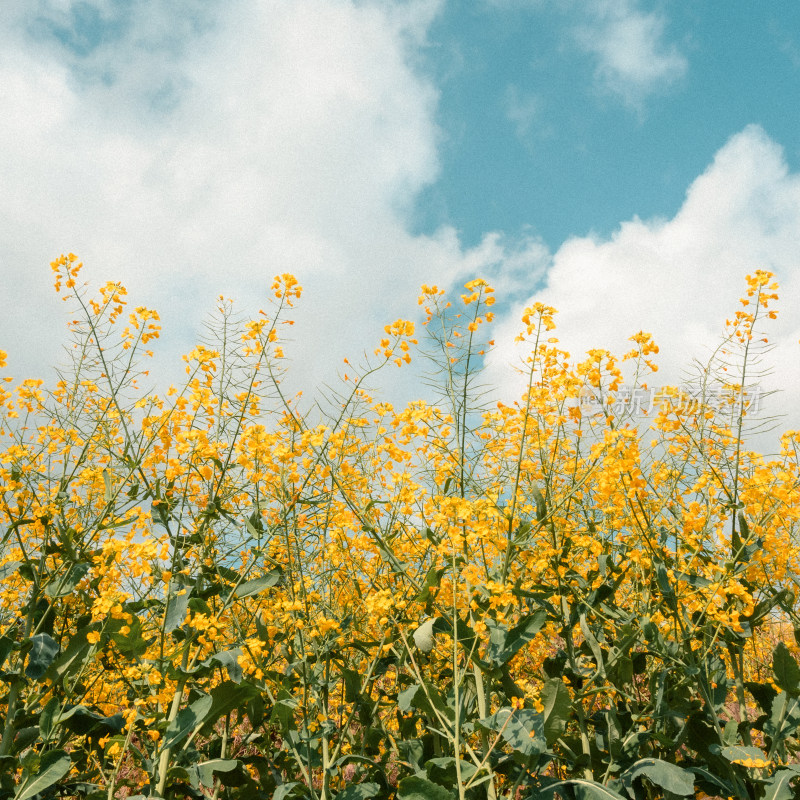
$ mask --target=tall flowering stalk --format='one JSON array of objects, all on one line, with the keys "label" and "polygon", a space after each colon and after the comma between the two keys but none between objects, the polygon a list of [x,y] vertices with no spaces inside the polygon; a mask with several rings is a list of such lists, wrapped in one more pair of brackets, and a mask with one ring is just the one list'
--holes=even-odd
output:
[{"label": "tall flowering stalk", "polygon": [[[199,798],[532,798],[791,797],[798,789],[800,671],[796,659],[800,434],[785,433],[780,456],[769,461],[746,448],[754,422],[751,392],[778,289],[769,273],[756,271],[715,355],[702,369],[693,403],[680,403],[678,388],[663,387],[645,425],[633,402],[657,368],[658,346],[640,330],[623,356],[595,349],[576,361],[557,346],[555,309],[536,302],[522,316],[526,389],[517,403],[488,404],[481,368],[490,347],[495,292],[478,278],[453,299],[436,286],[422,286],[423,325],[401,319],[387,325],[362,363],[345,362],[340,389],[312,404],[285,393],[286,327],[303,290],[289,273],[275,277],[269,308],[247,321],[223,297],[198,346],[184,357],[184,379],[162,395],[146,391],[147,363],[160,328],[156,311],[129,307],[124,287],[109,282],[93,296],[72,253],[53,262],[57,288],[74,309],[69,366],[51,386],[32,380],[0,383],[0,578],[0,798],[48,796]],[[412,365],[418,352],[428,360],[428,398],[397,408],[368,389],[379,370]],[[635,377],[632,390],[622,384],[626,363]]]}]

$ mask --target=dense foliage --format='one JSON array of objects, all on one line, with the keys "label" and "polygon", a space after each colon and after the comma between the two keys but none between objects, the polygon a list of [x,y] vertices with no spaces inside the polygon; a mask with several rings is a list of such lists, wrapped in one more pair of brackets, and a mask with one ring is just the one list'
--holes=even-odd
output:
[{"label": "dense foliage", "polygon": [[[473,280],[452,304],[437,287],[422,287],[426,334],[418,344],[411,321],[390,324],[369,363],[346,365],[340,390],[306,408],[283,391],[283,332],[302,289],[290,274],[275,278],[272,309],[251,321],[240,320],[223,299],[203,343],[185,357],[186,381],[159,397],[142,389],[150,341],[158,337],[158,314],[143,307],[127,311],[123,286],[109,283],[92,299],[72,254],[53,262],[57,288],[76,309],[71,336],[72,365],[50,389],[33,380],[0,385],[3,445],[0,454],[0,718],[0,798],[90,797],[337,798],[723,798],[785,800],[799,793],[800,670],[796,660],[800,431],[783,435],[781,455],[769,461],[745,449],[753,365],[768,343],[758,329],[777,296],[771,274],[758,271],[691,397],[645,386],[658,349],[646,333],[636,334],[624,359],[597,349],[575,364],[553,336],[555,310],[537,303],[522,316],[528,390],[516,405],[484,404],[480,378],[495,294],[483,280]],[[367,394],[376,370],[406,363],[418,352],[432,364],[430,400],[398,409]],[[633,401],[645,388],[657,399],[646,418]]]}]

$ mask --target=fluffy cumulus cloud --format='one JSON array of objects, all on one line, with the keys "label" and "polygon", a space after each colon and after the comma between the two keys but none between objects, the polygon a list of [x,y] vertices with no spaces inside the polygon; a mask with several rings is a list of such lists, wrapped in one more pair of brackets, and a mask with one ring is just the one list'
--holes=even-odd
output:
[{"label": "fluffy cumulus cloud", "polygon": [[496,338],[505,344],[495,352],[490,368],[495,380],[505,386],[506,397],[518,396],[523,383],[506,365],[519,362],[523,352],[510,344],[520,325],[519,320],[524,307],[538,301],[557,307],[560,344],[578,358],[591,348],[605,348],[620,355],[631,349],[627,338],[642,329],[651,333],[661,348],[656,385],[681,383],[694,358],[705,364],[746,289],[745,276],[759,268],[774,272],[780,285],[779,315],[775,321],[766,320],[764,328],[775,347],[761,365],[773,373],[759,379],[763,391],[779,390],[761,403],[760,416],[785,414],[780,428],[800,428],[800,270],[797,263],[800,225],[800,175],[789,171],[782,150],[760,127],[751,126],[729,139],[703,174],[690,185],[681,210],[671,220],[628,220],[608,241],[594,237],[572,238],[555,252],[544,288],[515,307],[501,324]]},{"label": "fluffy cumulus cloud", "polygon": [[380,338],[383,324],[414,308],[419,284],[480,270],[506,257],[498,237],[489,237],[472,251],[463,251],[454,230],[444,227],[432,236],[413,236],[405,223],[417,191],[437,177],[436,89],[412,64],[440,3],[434,0],[393,3],[354,3],[335,0],[247,1],[215,4],[186,0],[169,4],[44,0],[18,7],[10,38],[0,54],[0,102],[4,115],[0,144],[7,164],[0,204],[0,268],[10,311],[0,322],[0,336],[15,373],[38,371],[57,356],[65,310],[50,295],[48,262],[63,250],[78,252],[93,280],[121,279],[135,301],[161,309],[166,337],[176,354],[191,347],[202,319],[220,293],[236,298],[250,311],[263,304],[273,274],[292,271],[306,288],[292,349],[306,383],[333,378],[343,355],[353,356]]},{"label": "fluffy cumulus cloud", "polygon": [[[237,3],[43,0],[11,6],[0,62],[0,144],[5,160],[0,202],[0,272],[5,300],[0,321],[0,348],[8,350],[12,375],[39,374],[59,357],[67,310],[52,294],[48,263],[61,252],[76,251],[94,282],[117,279],[128,285],[132,301],[160,309],[164,322],[164,347],[173,364],[192,346],[219,293],[234,297],[251,314],[264,304],[273,274],[294,271],[306,288],[289,352],[305,389],[334,378],[343,356],[355,357],[379,339],[385,323],[413,312],[420,283],[447,285],[483,274],[507,297],[521,299],[546,278],[546,287],[536,298],[559,307],[563,342],[576,354],[594,346],[626,351],[626,337],[644,327],[661,344],[664,380],[678,380],[680,367],[714,343],[742,288],[745,274],[759,267],[774,270],[782,284],[783,310],[774,327],[775,387],[798,393],[798,233],[800,229],[800,179],[788,170],[780,149],[760,128],[748,128],[733,138],[689,189],[685,203],[673,220],[626,221],[609,241],[590,237],[569,240],[552,255],[538,239],[489,233],[472,249],[464,249],[455,230],[444,226],[431,235],[413,235],[409,223],[418,191],[438,178],[437,89],[419,68],[415,57],[442,5],[438,0],[357,3],[338,0],[241,0]],[[683,61],[664,44],[659,19],[625,3],[628,22],[600,4],[608,36],[631,44],[631,62],[618,60],[610,75],[634,80],[636,59],[649,62],[646,85],[680,71]],[[492,373],[510,395],[519,388],[500,363],[518,357],[511,346],[524,301],[500,322]],[[536,124],[528,109],[518,122]]]},{"label": "fluffy cumulus cloud", "polygon": [[667,41],[665,34],[666,18],[658,11],[643,12],[636,0],[594,0],[582,7],[585,19],[574,31],[577,44],[596,59],[596,81],[602,90],[617,96],[627,104],[638,107],[648,95],[668,87],[684,75],[688,66],[687,60],[676,43]]}]

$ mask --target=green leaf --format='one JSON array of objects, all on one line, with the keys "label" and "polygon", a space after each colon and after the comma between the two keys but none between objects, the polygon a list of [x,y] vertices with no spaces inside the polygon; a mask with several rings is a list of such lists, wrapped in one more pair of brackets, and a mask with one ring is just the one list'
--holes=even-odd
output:
[{"label": "green leaf", "polygon": [[33,680],[37,680],[41,678],[59,653],[59,644],[48,634],[42,633],[31,636],[32,647],[28,657],[28,663],[24,673]]},{"label": "green leaf", "polygon": [[367,798],[373,798],[377,796],[381,789],[379,783],[369,782],[351,785],[346,788],[340,793],[336,795],[336,800],[367,800]]},{"label": "green leaf", "polygon": [[551,678],[544,685],[541,696],[541,700],[544,706],[544,736],[549,748],[563,733],[570,715],[571,705],[571,697],[568,689],[560,678]]},{"label": "green leaf", "polygon": [[545,499],[538,487],[534,486],[531,492],[536,503],[536,513],[537,521],[541,523],[544,521],[547,515],[547,508]]},{"label": "green leaf", "polygon": [[214,654],[201,663],[205,666],[210,666],[213,664],[218,664],[226,669],[231,680],[235,683],[240,683],[242,679],[242,669],[239,665],[238,658],[242,655],[242,651],[239,647],[234,649]]},{"label": "green leaf", "polygon": [[[119,650],[127,659],[134,660],[144,654],[152,640],[143,638],[143,627],[139,616],[133,616],[129,623],[122,620],[113,620],[106,625],[109,634]],[[123,628],[127,628],[127,632],[123,632]]]},{"label": "green leaf", "polygon": [[674,588],[666,569],[663,563],[658,563],[656,569],[656,576],[658,585],[664,599],[671,608],[675,604],[676,598]]},{"label": "green leaf", "polygon": [[171,593],[168,597],[168,603],[165,618],[164,629],[167,634],[183,624],[191,594],[192,586],[187,586],[182,588],[183,594]]},{"label": "green leaf", "polygon": [[453,800],[453,796],[451,792],[442,787],[423,778],[415,776],[411,776],[399,781],[397,796],[398,800]]},{"label": "green leaf", "polygon": [[89,571],[89,563],[79,563],[73,565],[67,574],[49,583],[44,590],[45,595],[53,599],[67,596],[72,593],[77,585]]},{"label": "green leaf", "polygon": [[358,699],[361,693],[361,676],[359,672],[355,670],[346,668],[342,668],[341,673],[345,686],[345,701],[349,703],[354,702]]},{"label": "green leaf", "polygon": [[210,695],[204,695],[189,706],[181,710],[167,728],[165,734],[162,748],[170,748],[181,741],[199,725],[203,723],[212,707],[213,699]]},{"label": "green leaf", "polygon": [[552,792],[561,786],[573,786],[581,790],[582,797],[586,800],[626,800],[622,796],[613,790],[606,786],[583,779],[572,779],[548,785],[545,791]]},{"label": "green leaf", "polygon": [[285,800],[285,798],[291,797],[295,789],[302,786],[299,782],[290,782],[279,785],[273,793],[273,800]]},{"label": "green leaf", "polygon": [[622,777],[624,782],[629,785],[638,778],[645,777],[654,784],[667,791],[677,795],[687,796],[695,794],[694,781],[694,774],[687,770],[662,760],[653,758],[647,758],[637,761]]},{"label": "green leaf", "polygon": [[89,709],[82,705],[78,705],[64,712],[59,718],[55,720],[55,724],[63,724],[66,729],[75,735],[85,735],[91,733],[99,737],[105,735],[120,734],[124,724],[124,718],[120,713],[105,717]]},{"label": "green leaf", "polygon": [[258,594],[267,589],[273,587],[279,583],[282,575],[282,570],[275,568],[264,576],[244,582],[237,587],[234,592],[235,596],[241,598],[252,596]]},{"label": "green leaf", "polygon": [[722,748],[719,752],[724,758],[730,762],[746,760],[758,760],[767,761],[766,754],[760,748],[749,746],[735,745]]},{"label": "green leaf", "polygon": [[[455,788],[457,784],[458,774],[456,758],[449,756],[428,759],[424,766],[428,778],[438,785],[448,788]],[[461,781],[469,781],[478,770],[475,765],[460,759],[458,763],[458,768],[461,772]]]},{"label": "green leaf", "polygon": [[544,737],[544,722],[542,714],[531,709],[523,709],[513,710],[509,708],[501,708],[494,714],[484,719],[480,720],[479,725],[501,734],[502,738],[516,751],[528,757],[541,755],[548,747]]},{"label": "green leaf", "polygon": [[89,651],[91,647],[85,636],[90,630],[85,628],[79,630],[70,640],[68,645],[52,663],[48,671],[49,677],[56,679],[62,676],[70,669],[74,662],[85,657]]},{"label": "green leaf", "polygon": [[791,694],[797,694],[800,690],[800,668],[786,646],[783,642],[779,642],[773,653],[773,669],[777,684],[785,691]]},{"label": "green leaf", "polygon": [[[410,764],[413,769],[418,772],[422,770],[426,754],[426,744],[432,743],[432,735],[428,734],[421,738],[398,738],[397,743],[400,759]],[[416,731],[416,720],[411,720],[413,726],[411,730]]]},{"label": "green leaf", "polygon": [[13,651],[14,641],[10,636],[2,636],[0,639],[0,668],[3,666],[10,653]]},{"label": "green leaf", "polygon": [[674,573],[676,580],[681,580],[686,582],[695,587],[705,588],[712,585],[712,581],[705,577],[692,573],[688,573],[681,571],[674,571]]},{"label": "green leaf", "polygon": [[102,473],[104,484],[104,503],[110,503],[113,498],[113,488],[110,476],[108,469],[103,468]]},{"label": "green leaf", "polygon": [[55,726],[53,720],[60,715],[60,701],[55,697],[51,697],[40,713],[39,718],[39,726],[42,739],[46,742]]},{"label": "green leaf", "polygon": [[539,609],[533,614],[526,617],[517,625],[509,630],[491,619],[487,619],[486,623],[490,630],[490,638],[486,654],[488,660],[498,666],[508,663],[521,648],[532,641],[544,625],[547,619],[547,615],[544,609]]},{"label": "green leaf", "polygon": [[746,688],[754,698],[762,710],[768,714],[771,712],[772,704],[778,693],[771,684],[763,684],[753,681],[749,681],[744,684]]},{"label": "green leaf", "polygon": [[416,684],[401,692],[398,698],[398,709],[403,712],[416,708],[429,714],[432,719],[437,719],[437,710],[440,715],[450,720],[454,719],[455,712],[435,685],[427,682],[423,685]]},{"label": "green leaf", "polygon": [[787,693],[781,692],[775,698],[772,705],[770,718],[764,722],[764,733],[772,739],[773,746],[777,743],[795,735],[800,726],[800,701],[796,698],[790,698]]},{"label": "green leaf", "polygon": [[212,704],[206,715],[206,721],[215,721],[233,711],[243,710],[246,704],[254,698],[260,695],[259,688],[246,681],[238,683],[228,680],[222,682],[213,688],[208,695],[212,698]]},{"label": "green leaf", "polygon": [[748,540],[750,537],[750,529],[743,512],[739,512],[738,517],[739,522],[742,535],[745,540]]},{"label": "green leaf", "polygon": [[28,777],[20,787],[18,792],[14,796],[14,800],[26,800],[52,786],[66,774],[71,769],[71,758],[64,750],[54,750],[46,753],[42,756],[36,774]]},{"label": "green leaf", "polygon": [[416,707],[415,703],[417,694],[423,688],[419,685],[415,684],[399,693],[397,704],[398,710],[403,713],[408,712],[411,708]]},{"label": "green leaf", "polygon": [[431,588],[439,586],[442,576],[447,568],[445,567],[439,568],[431,567],[427,574],[420,593],[416,599],[419,602],[426,602],[431,596]]},{"label": "green leaf", "polygon": [[208,789],[214,785],[214,773],[227,773],[236,769],[240,762],[235,759],[213,759],[213,760],[190,766],[188,770],[190,782],[195,789],[201,784]]},{"label": "green leaf", "polygon": [[796,796],[795,792],[789,785],[792,780],[799,776],[795,771],[788,769],[779,769],[765,785],[765,791],[762,800],[793,800]]},{"label": "green leaf", "polygon": [[0,581],[4,580],[11,576],[19,567],[21,563],[20,561],[10,561],[0,566]]},{"label": "green leaf", "polygon": [[[350,763],[360,763],[374,767],[375,765],[375,759],[368,757],[355,754],[349,754],[339,757],[333,764],[333,766],[339,768],[344,765]],[[398,748],[402,742],[398,740]]]}]

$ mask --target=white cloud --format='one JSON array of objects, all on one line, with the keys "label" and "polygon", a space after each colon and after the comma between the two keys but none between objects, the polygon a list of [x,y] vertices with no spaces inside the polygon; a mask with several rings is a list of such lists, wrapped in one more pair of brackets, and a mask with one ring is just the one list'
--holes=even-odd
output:
[{"label": "white cloud", "polygon": [[[129,287],[132,301],[160,308],[172,350],[189,349],[201,320],[221,291],[254,310],[264,303],[272,275],[292,270],[307,288],[296,336],[297,367],[307,382],[333,376],[342,356],[357,354],[380,337],[383,324],[412,309],[421,282],[444,282],[497,249],[490,243],[464,254],[452,229],[417,238],[406,231],[405,219],[416,192],[437,177],[436,89],[412,68],[413,55],[441,4],[436,0],[397,3],[354,3],[325,0],[237,4],[63,2],[19,8],[0,58],[0,103],[4,117],[0,141],[6,164],[0,207],[0,267],[10,310],[0,322],[0,345],[11,352],[13,374],[38,372],[55,357],[62,336],[63,309],[50,294],[49,261],[62,251],[78,252],[93,280],[120,279]],[[79,9],[86,34],[77,37]]]},{"label": "white cloud", "polygon": [[497,330],[497,340],[506,344],[492,356],[491,375],[505,386],[506,397],[517,397],[523,385],[504,365],[519,359],[521,351],[509,344],[518,331],[522,309],[536,300],[557,307],[560,344],[578,360],[589,348],[605,348],[621,356],[631,348],[627,338],[642,329],[652,333],[661,350],[656,385],[678,383],[693,358],[705,359],[720,339],[726,319],[731,317],[746,289],[745,275],[761,268],[774,272],[780,285],[779,317],[765,328],[776,347],[765,363],[774,366],[773,375],[762,382],[762,388],[783,390],[765,402],[762,414],[787,414],[781,428],[800,428],[800,273],[797,258],[800,242],[800,175],[789,172],[780,147],[758,126],[751,126],[730,139],[704,173],[689,188],[683,206],[672,220],[625,221],[610,240],[589,237],[569,239],[554,255],[544,289],[517,305]]},{"label": "white cloud", "polygon": [[[487,234],[479,245],[465,252],[454,229],[444,227],[428,237],[410,234],[406,223],[417,192],[438,177],[435,86],[413,67],[414,55],[439,8],[440,2],[350,3],[332,0],[171,4],[175,18],[152,22],[165,4],[97,3],[95,34],[69,50],[48,34],[47,20],[68,32],[76,2],[18,5],[0,59],[0,146],[4,155],[4,185],[0,200],[0,275],[5,289],[0,339],[13,375],[38,374],[55,361],[64,338],[64,308],[51,293],[48,263],[62,251],[78,252],[94,282],[117,278],[128,285],[132,302],[157,307],[164,317],[164,348],[174,357],[190,348],[218,293],[236,298],[251,312],[264,304],[272,275],[292,270],[306,287],[292,348],[295,372],[306,386],[332,379],[343,355],[356,356],[380,337],[383,323],[414,312],[417,287],[484,274],[515,300],[549,273],[541,298],[560,308],[562,336],[574,353],[600,345],[621,352],[627,335],[650,328],[662,346],[665,379],[713,342],[739,296],[745,272],[761,267],[775,270],[782,284],[783,310],[774,329],[780,348],[775,383],[799,391],[797,348],[781,351],[797,339],[799,192],[797,175],[789,173],[778,146],[756,127],[734,137],[690,188],[684,206],[672,221],[624,222],[612,240],[572,239],[551,255],[538,239]],[[495,337],[513,337],[520,306]]]},{"label": "white cloud", "polygon": [[600,88],[621,98],[626,104],[639,108],[646,96],[672,85],[686,73],[689,63],[676,44],[665,41],[666,20],[658,11],[645,12],[638,8],[637,0],[595,0],[581,7],[587,19],[574,30],[576,40],[580,47],[596,59],[595,78]]}]

